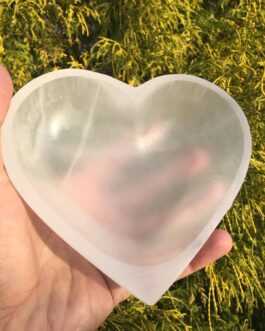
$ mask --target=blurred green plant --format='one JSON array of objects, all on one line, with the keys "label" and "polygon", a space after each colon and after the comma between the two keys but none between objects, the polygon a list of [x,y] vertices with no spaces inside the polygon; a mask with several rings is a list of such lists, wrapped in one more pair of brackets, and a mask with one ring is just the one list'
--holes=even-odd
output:
[{"label": "blurred green plant", "polygon": [[16,90],[32,79],[46,72],[62,68],[83,68],[108,74],[129,84],[136,86],[156,76],[171,73],[187,73],[205,78],[220,86],[232,95],[244,110],[250,124],[253,141],[253,151],[249,171],[245,182],[232,208],[220,225],[232,234],[235,247],[229,255],[196,274],[174,284],[156,305],[149,307],[133,298],[118,306],[100,330],[138,330],[143,331],[162,330],[247,330],[265,331],[265,279],[264,272],[265,251],[264,247],[265,231],[265,80],[265,2],[261,0],[128,0],[92,0],[88,2],[83,0],[1,0],[0,5],[0,60],[11,72]]}]

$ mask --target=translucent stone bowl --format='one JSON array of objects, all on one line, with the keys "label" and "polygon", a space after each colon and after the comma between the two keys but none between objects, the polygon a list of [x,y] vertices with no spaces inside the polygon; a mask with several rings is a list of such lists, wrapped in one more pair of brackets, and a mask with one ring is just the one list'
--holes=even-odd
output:
[{"label": "translucent stone bowl", "polygon": [[144,302],[151,304],[155,302],[180,274],[202,246],[232,204],[241,186],[247,171],[251,150],[251,136],[245,116],[236,102],[224,91],[208,81],[190,75],[169,75],[158,77],[136,88],[104,75],[84,70],[66,69],[46,74],[35,79],[26,85],[13,97],[9,112],[3,127],[2,141],[4,162],[8,175],[21,196],[46,224],[89,261]]}]

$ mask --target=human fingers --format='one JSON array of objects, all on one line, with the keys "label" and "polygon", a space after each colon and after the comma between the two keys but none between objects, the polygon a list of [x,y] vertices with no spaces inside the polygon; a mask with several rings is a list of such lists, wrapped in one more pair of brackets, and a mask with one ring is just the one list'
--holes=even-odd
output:
[{"label": "human fingers", "polygon": [[171,210],[171,215],[160,213],[147,217],[140,223],[134,222],[134,224],[128,222],[119,224],[119,228],[123,226],[123,233],[126,233],[130,237],[141,240],[152,239],[152,251],[149,246],[146,246],[146,256],[142,258],[148,263],[158,263],[176,255],[181,253],[189,244],[195,240],[197,236],[205,226],[205,224],[209,219],[224,193],[225,185],[219,182],[209,185],[205,187],[187,201],[181,204],[172,211]]},{"label": "human fingers", "polygon": [[[13,89],[13,85],[12,80],[7,70],[0,64],[0,128],[2,124],[6,115],[12,97]],[[1,148],[1,142],[0,145],[0,183],[5,180],[6,176],[6,174],[4,170],[3,163]],[[0,133],[1,135],[1,130]]]},{"label": "human fingers", "polygon": [[178,279],[178,280],[188,276],[193,273],[198,271],[206,266],[210,263],[220,258],[229,252],[232,248],[233,243],[230,234],[224,230],[216,229],[212,234],[198,253],[183,272]]},{"label": "human fingers", "polygon": [[7,112],[12,97],[13,91],[13,85],[12,80],[7,70],[0,64],[0,126],[1,126],[3,122]]},{"label": "human fingers", "polygon": [[[118,188],[114,188],[113,197],[120,201],[124,201],[124,207],[127,211],[131,209],[136,210],[143,205],[150,199],[152,205],[155,196],[162,191],[164,196],[168,190],[171,191],[171,187],[175,192],[176,190],[175,186],[190,180],[197,175],[205,170],[208,166],[209,161],[207,153],[199,148],[195,148],[170,158],[166,163],[162,164],[154,171],[150,171],[144,176],[142,178],[136,179],[126,186]],[[130,179],[130,171],[126,176]]]},{"label": "human fingers", "polygon": [[[159,236],[161,240],[170,237],[170,240],[165,239],[166,247],[172,243],[174,246],[175,236],[182,238],[182,242],[190,241],[193,237],[203,226],[223,197],[225,190],[225,184],[221,182],[212,182],[199,189],[194,193],[191,192],[183,201],[177,197],[179,193],[181,196],[181,191],[178,193],[177,188],[173,187],[172,192],[161,192],[148,201],[144,200],[137,206],[133,205],[134,201],[128,201],[125,208],[122,209],[124,215],[123,220],[127,218],[127,222],[122,221],[118,228],[129,235],[140,238],[148,233],[151,235],[159,230]],[[112,197],[114,203],[115,201]]]}]

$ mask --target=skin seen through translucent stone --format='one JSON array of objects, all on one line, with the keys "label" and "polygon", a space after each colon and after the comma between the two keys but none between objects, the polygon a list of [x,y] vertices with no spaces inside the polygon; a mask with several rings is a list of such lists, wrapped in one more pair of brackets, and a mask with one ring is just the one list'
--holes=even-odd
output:
[{"label": "skin seen through translucent stone", "polygon": [[[119,183],[119,173],[130,164],[130,159],[126,158],[124,153],[130,146],[125,143],[115,147],[115,158],[110,155],[107,151],[101,154],[92,162],[72,174],[64,184],[70,197],[76,201],[85,213],[92,216],[95,220],[107,227],[112,231],[119,233],[125,238],[133,239],[136,245],[143,244],[148,247],[146,243],[150,242],[155,259],[149,255],[149,262],[159,259],[163,259],[175,254],[180,247],[190,241],[196,231],[191,231],[194,220],[197,216],[198,211],[203,215],[210,209],[214,208],[221,200],[223,191],[221,183],[209,184],[200,190],[184,204],[179,204],[177,196],[172,195],[172,187],[176,192],[176,187],[183,185],[206,171],[210,161],[206,153],[198,148],[183,153],[174,159],[172,155],[168,162],[163,163],[152,172],[134,181],[134,185],[130,184],[116,188],[112,191],[115,181]],[[183,232],[183,240],[176,246],[175,234]],[[173,239],[164,241],[167,236]],[[136,250],[134,246],[130,251]],[[213,199],[208,199],[209,194]],[[192,233],[187,234],[187,230]],[[145,256],[144,261],[148,261]],[[220,195],[215,193],[219,191]]]}]

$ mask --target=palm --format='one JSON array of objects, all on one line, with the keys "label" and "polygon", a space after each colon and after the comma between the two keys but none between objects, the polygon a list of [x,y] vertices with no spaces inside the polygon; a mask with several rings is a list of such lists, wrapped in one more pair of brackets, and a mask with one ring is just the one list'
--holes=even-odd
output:
[{"label": "palm", "polygon": [[[45,225],[21,199],[8,179],[3,167],[0,154],[0,330],[10,331],[17,330],[57,330],[69,331],[74,330],[95,330],[104,320],[116,305],[130,295],[127,291],[116,284],[91,264],[85,260]],[[203,267],[210,262],[222,256],[231,249],[231,237],[224,231],[217,229],[182,275],[182,278]],[[6,70],[0,66],[0,125],[3,121],[9,105],[12,93],[12,83]]]},{"label": "palm", "polygon": [[[87,330],[88,325],[93,331],[106,317],[112,310],[117,303],[125,297],[125,291],[117,286],[92,265],[86,261],[72,249],[52,231],[24,204],[6,177],[1,179],[0,194],[0,233],[2,246],[0,252],[0,261],[5,261],[5,273],[0,276],[0,283],[2,287],[0,311],[2,310],[7,322],[10,315],[12,319],[7,330],[16,330],[15,321],[24,322],[26,330],[38,330],[36,323],[43,326],[43,330],[48,329],[49,324],[53,330]],[[37,320],[31,316],[33,308],[38,310]]]}]

